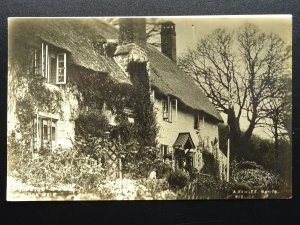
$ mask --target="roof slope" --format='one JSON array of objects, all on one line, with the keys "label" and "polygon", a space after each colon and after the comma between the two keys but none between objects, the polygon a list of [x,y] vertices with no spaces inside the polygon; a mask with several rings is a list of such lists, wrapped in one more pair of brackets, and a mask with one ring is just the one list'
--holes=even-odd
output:
[{"label": "roof slope", "polygon": [[[19,42],[23,43],[25,39],[28,42],[35,42],[35,38],[39,38],[44,41],[70,52],[73,63],[91,70],[102,72],[107,72],[115,80],[119,82],[130,83],[129,79],[119,66],[113,59],[100,54],[95,49],[95,44],[101,41],[109,39],[118,39],[118,30],[111,25],[106,23],[102,19],[92,18],[13,18],[9,20],[9,41]],[[194,109],[201,110],[212,116],[218,120],[223,121],[219,113],[216,109],[200,89],[187,74],[180,69],[175,63],[155,48],[147,44],[145,48],[150,62],[150,79],[152,84],[165,94],[169,94],[175,96],[188,106]],[[9,48],[13,46],[13,43],[9,43]]]},{"label": "roof slope", "polygon": [[[66,50],[71,53],[72,60],[74,64],[96,71],[109,73],[113,78],[119,82],[123,82],[127,83],[130,82],[121,69],[114,61],[113,59],[100,54],[95,49],[95,44],[101,41],[109,39],[118,39],[118,31],[112,26],[111,26],[100,19],[94,18],[18,18],[9,19],[9,39],[12,40],[25,42],[24,41],[33,42],[38,38],[39,38],[46,42],[55,46]],[[18,37],[15,40],[13,36]]]},{"label": "roof slope", "polygon": [[151,73],[150,78],[152,84],[156,87],[163,93],[172,95],[178,97],[183,103],[192,108],[197,110],[201,110],[212,116],[218,120],[224,122],[218,111],[208,99],[200,89],[190,77],[176,65],[176,63],[171,60],[155,48],[153,46],[147,45],[146,49],[150,62],[150,69]]}]

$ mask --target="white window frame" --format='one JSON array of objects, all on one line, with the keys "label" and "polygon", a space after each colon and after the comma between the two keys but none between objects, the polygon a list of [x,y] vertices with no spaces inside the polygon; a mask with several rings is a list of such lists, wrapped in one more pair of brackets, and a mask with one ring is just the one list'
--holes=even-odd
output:
[{"label": "white window frame", "polygon": [[[66,63],[67,59],[67,55],[65,52],[61,53],[54,53],[56,52],[52,53],[55,55],[56,59],[56,73],[55,78],[56,84],[66,84],[66,72],[67,68]],[[42,57],[41,64],[42,62],[41,69],[41,73],[44,78],[46,78],[48,83],[50,82],[50,62],[51,58],[49,52],[49,48],[48,44],[42,43],[42,49],[41,53]],[[63,81],[60,81],[59,83],[59,73],[58,73],[60,69],[63,69]],[[59,62],[63,62],[61,61],[59,61],[59,56],[60,56],[63,55],[63,61],[64,65],[63,67],[59,67]],[[34,66],[37,67],[36,56],[35,59]]]},{"label": "white window frame", "polygon": [[[177,115],[178,103],[177,98],[172,98],[168,95],[167,97],[168,98],[163,100],[163,120],[170,122],[170,123],[176,121],[177,119]],[[175,115],[173,118],[173,107],[175,111]]]},{"label": "white window frame", "polygon": [[[59,84],[66,84],[66,53],[59,53],[56,55],[57,59],[57,66],[56,70],[57,68],[56,75],[56,83]],[[61,69],[59,66],[59,62],[64,62],[64,67],[62,68],[64,70],[63,77],[63,81],[61,82],[59,82],[59,69]],[[63,61],[59,61],[59,56],[60,56],[63,55]]]}]

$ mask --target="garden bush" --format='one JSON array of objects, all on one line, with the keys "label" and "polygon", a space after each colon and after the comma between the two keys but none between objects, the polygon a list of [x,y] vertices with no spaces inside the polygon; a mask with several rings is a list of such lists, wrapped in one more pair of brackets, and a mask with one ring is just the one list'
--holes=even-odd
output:
[{"label": "garden bush", "polygon": [[181,188],[185,187],[188,183],[190,178],[189,179],[189,174],[183,170],[181,170],[177,169],[177,170],[172,171],[169,175],[167,179],[168,182],[170,186],[170,188],[175,189]]},{"label": "garden bush", "polygon": [[195,180],[196,179],[197,179],[200,174],[200,173],[196,168],[192,168],[187,172],[189,172],[189,176],[191,181]]},{"label": "garden bush", "polygon": [[43,151],[38,151],[34,153],[24,146],[13,146],[20,148],[17,152],[22,152],[22,154],[18,154],[19,160],[13,159],[15,160],[9,162],[9,175],[27,184],[38,188],[42,188],[48,190],[52,189],[59,190],[64,189],[65,186],[73,187],[75,190],[82,191],[88,191],[93,189],[97,183],[104,179],[104,170],[100,162],[83,151],[84,147],[88,146],[88,143],[81,141],[75,143],[74,148],[62,150],[60,149],[55,150],[43,149]]},{"label": "garden bush", "polygon": [[177,190],[177,195],[178,199],[188,199],[192,200],[201,199],[223,199],[230,198],[233,192],[233,190],[235,186],[235,184],[219,180],[209,175],[198,173],[197,177],[186,186],[184,188]]},{"label": "garden bush", "polygon": [[124,166],[123,167],[123,172],[129,175],[130,178],[138,179],[143,178],[147,178],[152,171],[156,171],[158,179],[164,176],[164,173],[167,169],[164,164],[163,159],[160,154],[159,149],[155,147],[145,146],[140,146],[135,142],[129,145],[124,145],[123,153],[124,157],[122,161]]},{"label": "garden bush", "polygon": [[238,163],[234,161],[231,166],[231,177],[232,181],[241,185],[247,186],[251,188],[260,189],[277,189],[281,188],[282,184],[282,181],[279,175],[276,174],[268,171],[263,168],[262,166],[258,165],[254,162],[244,161],[238,162]]}]

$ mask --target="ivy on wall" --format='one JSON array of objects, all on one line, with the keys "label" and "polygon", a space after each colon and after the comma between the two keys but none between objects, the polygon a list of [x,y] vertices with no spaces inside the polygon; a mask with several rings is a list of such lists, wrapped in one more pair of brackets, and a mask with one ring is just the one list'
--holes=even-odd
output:
[{"label": "ivy on wall", "polygon": [[[72,71],[73,77],[73,82],[76,83],[78,90],[81,94],[81,98],[78,98],[80,111],[78,118],[76,120],[76,134],[83,136],[91,135],[89,136],[103,137],[107,131],[110,131],[111,138],[118,139],[123,143],[127,143],[132,141],[136,141],[143,146],[154,146],[157,132],[155,116],[153,109],[153,105],[150,99],[150,92],[148,80],[141,80],[134,79],[134,75],[131,77],[134,85],[125,84],[116,82],[111,79],[108,74],[91,71],[77,67]],[[139,77],[145,77],[142,79],[147,79],[148,76],[145,65],[138,64],[131,64],[128,69],[132,74],[139,73]],[[111,111],[115,116],[117,125],[111,128],[105,115],[106,111]],[[126,108],[132,109],[135,122],[132,124],[128,122],[128,118],[124,110]]]},{"label": "ivy on wall", "polygon": [[46,83],[45,78],[39,75],[26,74],[16,73],[17,78],[15,80],[15,87],[19,94],[16,97],[16,109],[17,117],[19,124],[18,131],[21,135],[23,140],[27,141],[28,143],[32,136],[32,121],[34,116],[37,111],[42,111],[55,114],[58,113],[62,116],[61,103],[62,105],[61,97],[61,93],[57,90],[53,90],[46,87]]}]

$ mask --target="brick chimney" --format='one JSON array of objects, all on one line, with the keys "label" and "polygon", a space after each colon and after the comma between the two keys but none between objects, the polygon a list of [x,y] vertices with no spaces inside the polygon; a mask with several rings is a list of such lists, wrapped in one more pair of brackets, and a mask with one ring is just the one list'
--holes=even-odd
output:
[{"label": "brick chimney", "polygon": [[172,60],[176,62],[176,38],[175,25],[173,22],[169,21],[161,24],[161,49],[162,53]]},{"label": "brick chimney", "polygon": [[122,44],[136,43],[137,44],[143,46],[146,44],[146,25],[145,18],[120,18],[119,23],[119,43]]}]

